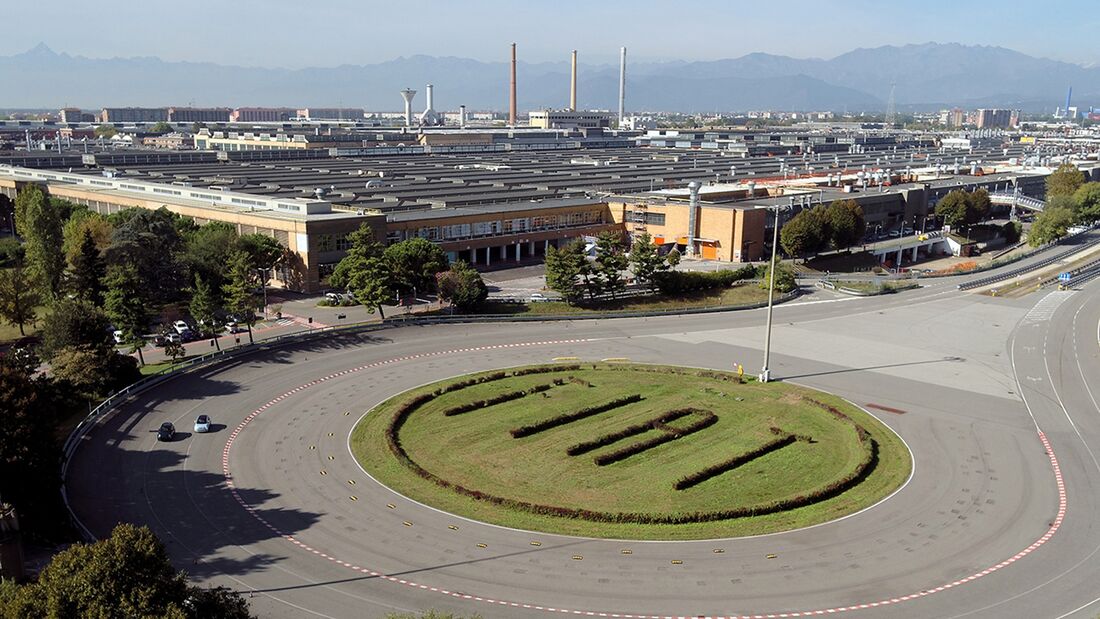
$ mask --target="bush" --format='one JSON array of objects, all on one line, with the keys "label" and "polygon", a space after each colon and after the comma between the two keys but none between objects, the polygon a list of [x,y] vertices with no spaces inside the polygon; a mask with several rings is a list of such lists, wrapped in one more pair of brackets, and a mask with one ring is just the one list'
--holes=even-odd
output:
[{"label": "bush", "polygon": [[797,440],[794,435],[786,434],[777,437],[756,448],[733,457],[725,461],[711,466],[686,476],[676,481],[673,486],[675,490],[684,490],[741,466],[749,462],[793,443]]},{"label": "bush", "polygon": [[681,409],[672,413],[683,412],[696,415],[700,418],[684,429],[669,427],[665,422],[658,420],[652,425],[656,429],[661,430],[662,434],[653,438],[635,443],[614,451],[595,457],[594,462],[597,466],[602,466],[623,460],[668,442],[681,438],[710,426],[717,422],[717,417],[713,412],[696,409]]},{"label": "bush", "polygon": [[644,433],[655,428],[657,423],[668,423],[689,415],[694,409],[682,409],[666,413],[642,423],[629,426],[619,431],[601,436],[593,440],[573,445],[567,449],[566,453],[571,456],[581,455],[602,447],[612,444],[622,439]]},{"label": "bush", "polygon": [[633,403],[639,402],[644,398],[639,394],[633,394],[621,397],[602,404],[584,408],[574,412],[560,415],[532,424],[512,429],[510,433],[513,438],[521,438],[598,414]]},{"label": "bush", "polygon": [[479,400],[465,403],[449,408],[444,411],[444,416],[453,416],[469,412],[490,406],[520,399],[524,397],[549,390],[552,386],[559,386],[565,383],[563,380],[559,379],[551,383],[537,385],[525,390],[521,390],[503,393],[486,400]]},{"label": "bush", "polygon": [[1018,222],[1006,222],[1001,228],[1001,233],[1007,245],[1015,244],[1020,240],[1022,232],[1022,225]]},{"label": "bush", "polygon": [[711,272],[689,271],[666,271],[654,273],[653,281],[661,294],[672,295],[731,287],[736,282],[754,278],[756,274],[756,269],[750,265],[734,270],[725,269]]}]

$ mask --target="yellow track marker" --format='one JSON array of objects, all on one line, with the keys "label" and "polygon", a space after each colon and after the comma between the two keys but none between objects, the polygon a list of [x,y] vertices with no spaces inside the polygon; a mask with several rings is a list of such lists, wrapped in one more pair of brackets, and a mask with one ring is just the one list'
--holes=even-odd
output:
[{"label": "yellow track marker", "polygon": [[351,501],[358,501],[358,500],[357,496],[351,495],[349,497]]},{"label": "yellow track marker", "polygon": [[531,541],[529,545],[538,547],[542,545],[542,543],[538,541]]},{"label": "yellow track marker", "polygon": [[768,554],[764,557],[767,559],[773,559],[777,558],[777,555],[775,554]]},{"label": "yellow track marker", "polygon": [[356,481],[354,480],[348,480],[349,485],[355,485],[356,483]]},{"label": "yellow track marker", "polygon": [[409,527],[413,526],[413,524],[409,521],[403,521],[403,525]]},{"label": "yellow track marker", "polygon": [[632,555],[632,550],[628,549],[622,549],[621,552],[621,554],[626,555]]},{"label": "yellow track marker", "polygon": [[682,565],[684,561],[680,560],[671,560],[671,564],[674,565]]},{"label": "yellow track marker", "polygon": [[574,560],[578,561],[583,560],[583,556],[581,555],[573,555],[572,558],[572,560]]},{"label": "yellow track marker", "polygon": [[327,471],[322,469],[321,471],[320,469],[320,475],[327,475]]},{"label": "yellow track marker", "polygon": [[396,505],[392,503],[388,503],[387,506],[387,507],[391,509],[395,509],[396,507]]},{"label": "yellow track marker", "polygon": [[481,549],[487,548],[487,545],[483,543],[478,543],[477,546],[479,548],[483,548]]}]

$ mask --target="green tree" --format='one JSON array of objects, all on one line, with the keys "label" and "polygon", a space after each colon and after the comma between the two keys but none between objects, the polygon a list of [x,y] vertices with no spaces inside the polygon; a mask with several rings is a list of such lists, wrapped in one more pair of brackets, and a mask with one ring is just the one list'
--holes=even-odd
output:
[{"label": "green tree", "polygon": [[200,618],[243,619],[250,617],[245,600],[239,595],[223,589],[206,590],[189,586],[185,574],[174,569],[163,545],[149,529],[128,524],[119,524],[109,537],[91,544],[75,544],[54,556],[35,582],[20,586],[4,615],[13,619],[86,617],[98,619],[113,617],[160,617],[168,619],[196,619]]},{"label": "green tree", "polygon": [[225,268],[228,263],[230,254],[238,248],[239,237],[235,227],[225,222],[210,222],[187,234],[184,240],[182,260],[189,266],[193,277],[200,276],[216,289],[220,289],[225,283]]},{"label": "green tree", "polygon": [[1092,182],[1081,185],[1073,194],[1073,198],[1075,205],[1075,212],[1078,220],[1082,223],[1091,223],[1100,219],[1100,182]]},{"label": "green tree", "polygon": [[43,319],[40,333],[42,354],[49,360],[61,349],[79,346],[86,346],[102,350],[110,349],[110,334],[108,330],[110,321],[104,312],[86,300],[78,299],[62,298],[53,303],[51,310]]},{"label": "green tree", "polygon": [[669,267],[664,258],[660,256],[658,248],[648,233],[642,233],[636,237],[631,248],[629,259],[631,268],[638,281],[653,286],[654,274],[667,270]]},{"label": "green tree", "polygon": [[16,265],[23,266],[25,261],[25,250],[22,244],[15,236],[0,239],[0,268]]},{"label": "green tree", "polygon": [[105,280],[106,290],[104,302],[104,309],[122,335],[122,342],[130,347],[131,352],[137,352],[142,366],[145,364],[142,350],[146,342],[144,336],[148,329],[150,308],[142,281],[136,267],[132,265],[112,265],[109,269]]},{"label": "green tree", "polygon": [[1084,184],[1085,178],[1084,173],[1078,169],[1075,165],[1067,162],[1062,164],[1046,178],[1046,195],[1048,201],[1057,196],[1072,196],[1078,188]]},{"label": "green tree", "polygon": [[780,231],[780,244],[786,254],[793,257],[799,257],[819,251],[828,242],[828,238],[821,212],[815,209],[801,211],[781,226]]},{"label": "green tree", "polygon": [[991,210],[992,204],[988,190],[983,188],[979,188],[969,194],[968,199],[967,224],[973,224],[977,223],[988,217]]},{"label": "green tree", "polygon": [[50,372],[58,382],[65,385],[67,389],[90,401],[100,400],[111,393],[137,381],[141,376],[137,360],[130,356],[121,354],[113,349],[80,345],[60,349],[51,360]]},{"label": "green tree", "polygon": [[398,242],[385,248],[382,257],[391,270],[392,282],[394,287],[401,292],[420,292],[429,293],[435,291],[436,274],[447,270],[449,265],[446,255],[438,245],[421,237]]},{"label": "green tree", "polygon": [[[60,452],[55,430],[65,408],[52,378],[36,374],[39,363],[35,356],[24,351],[12,351],[0,357],[0,495],[7,502],[17,506],[24,527],[41,533],[47,526],[56,524],[56,519],[63,510],[60,504],[58,467]],[[0,603],[0,616],[6,617],[3,612],[4,607]]]},{"label": "green tree", "polygon": [[97,137],[105,138],[108,139],[113,137],[119,133],[114,126],[107,124],[101,124],[95,128],[94,132]]},{"label": "green tree", "polygon": [[168,123],[163,121],[159,121],[148,129],[150,133],[156,133],[160,134],[167,133],[173,131],[173,127]]},{"label": "green tree", "polygon": [[485,301],[488,295],[488,290],[479,272],[478,272],[462,260],[451,264],[449,270],[437,274],[437,288],[440,299],[451,303],[453,307],[463,312],[469,311],[478,307]]},{"label": "green tree", "polygon": [[860,241],[866,231],[866,227],[863,210],[853,199],[833,201],[827,208],[825,214],[828,221],[832,243],[838,250],[849,248]]},{"label": "green tree", "polygon": [[34,324],[37,314],[37,309],[42,301],[41,296],[33,281],[22,266],[17,265],[11,268],[0,270],[0,317],[9,323],[18,327],[21,336],[25,336],[25,325]]},{"label": "green tree", "polygon": [[1053,208],[1048,205],[1043,211],[1036,216],[1028,235],[1028,245],[1035,247],[1049,243],[1065,236],[1069,227],[1073,225],[1075,218],[1074,212],[1067,208],[1057,207]]},{"label": "green tree", "polygon": [[72,216],[66,220],[63,229],[63,248],[66,258],[70,264],[81,250],[81,246],[86,232],[91,234],[100,253],[105,253],[111,242],[112,227],[106,217],[92,211],[83,210],[74,212]]},{"label": "green tree", "polygon": [[255,291],[258,282],[252,269],[247,254],[243,251],[237,250],[229,256],[227,280],[223,287],[225,309],[235,316],[238,322],[243,322],[247,327],[250,343],[254,342],[252,328],[257,320],[256,312],[260,305],[260,301]]},{"label": "green tree", "polygon": [[25,241],[26,263],[31,276],[43,287],[43,291],[52,297],[58,296],[61,292],[62,277],[65,269],[65,261],[63,253],[62,221],[58,216],[57,210],[50,204],[42,190],[35,185],[28,185],[22,190],[17,198],[17,227]]},{"label": "green tree", "polygon": [[1021,237],[1022,229],[1022,223],[1011,221],[1005,223],[1001,228],[1001,233],[1007,245],[1011,245],[1017,243]]},{"label": "green tree", "polygon": [[200,275],[196,275],[189,308],[191,314],[199,323],[200,330],[204,336],[212,337],[217,349],[220,350],[220,344],[218,340],[218,334],[222,326],[219,318],[221,310],[221,298],[214,287],[210,286]]},{"label": "green tree", "polygon": [[377,310],[381,318],[385,319],[383,306],[393,298],[392,274],[389,266],[383,258],[383,248],[374,238],[373,231],[368,224],[362,224],[359,229],[349,234],[348,239],[351,245],[345,257],[338,263],[329,279],[333,286],[353,292],[357,299],[372,313]]},{"label": "green tree", "polygon": [[68,284],[71,290],[79,297],[89,301],[98,306],[103,303],[104,285],[106,274],[106,265],[91,231],[85,227],[83,239],[78,252],[70,262],[70,275]]},{"label": "green tree", "polygon": [[934,211],[936,215],[944,219],[944,223],[952,227],[953,229],[961,227],[969,222],[970,202],[967,192],[960,190],[954,190],[950,192],[936,204]]},{"label": "green tree", "polygon": [[587,266],[587,260],[584,254],[584,246],[582,241],[576,240],[561,249],[551,246],[547,247],[545,258],[545,278],[547,287],[551,290],[558,292],[570,304],[577,302],[583,294],[578,282]]},{"label": "green tree", "polygon": [[629,267],[629,258],[625,255],[621,237],[617,232],[606,231],[600,233],[597,237],[595,261],[593,265],[600,291],[611,294],[613,299],[626,288],[626,281],[622,273]]},{"label": "green tree", "polygon": [[237,242],[237,247],[248,254],[250,263],[254,269],[270,269],[285,264],[288,258],[288,249],[271,236],[255,233],[240,236]]},{"label": "green tree", "polygon": [[109,219],[113,226],[111,242],[106,255],[109,264],[136,266],[143,288],[149,296],[163,302],[169,302],[179,299],[186,283],[185,268],[181,258],[183,242],[177,223],[188,221],[162,208],[154,211],[145,209],[130,209],[112,215]]},{"label": "green tree", "polygon": [[162,351],[166,357],[170,358],[173,362],[177,362],[181,359],[186,356],[186,350],[181,341],[177,338],[170,338],[169,335],[175,333],[170,327],[166,326],[160,332],[162,344]]},{"label": "green tree", "polygon": [[674,268],[679,265],[682,257],[681,252],[677,248],[673,248],[666,254],[665,259],[670,268]]},{"label": "green tree", "polygon": [[777,262],[762,267],[760,287],[766,290],[770,287],[771,267],[775,265],[775,290],[779,292],[786,293],[794,290],[797,286],[796,279],[792,268],[788,264],[781,262]]}]

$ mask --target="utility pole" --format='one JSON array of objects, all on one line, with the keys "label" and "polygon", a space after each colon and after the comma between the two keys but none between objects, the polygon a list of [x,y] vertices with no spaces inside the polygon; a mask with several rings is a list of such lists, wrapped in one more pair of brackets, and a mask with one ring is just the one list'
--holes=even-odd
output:
[{"label": "utility pole", "polygon": [[[769,287],[763,367],[759,376],[760,382],[765,383],[770,381],[770,370],[769,366],[770,356],[770,346],[772,323],[775,283],[775,278],[778,238],[778,232],[780,225],[780,213],[783,207],[777,204],[774,208],[775,212],[775,221],[773,229],[773,241],[771,263],[769,269]],[[793,209],[794,199],[792,195],[789,199],[789,208]]]}]

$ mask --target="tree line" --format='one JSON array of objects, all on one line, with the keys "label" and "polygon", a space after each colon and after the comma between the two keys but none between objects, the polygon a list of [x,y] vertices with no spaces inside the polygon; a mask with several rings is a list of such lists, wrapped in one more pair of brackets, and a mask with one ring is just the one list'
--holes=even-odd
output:
[{"label": "tree line", "polygon": [[866,230],[866,224],[862,207],[853,200],[837,200],[827,205],[821,204],[812,208],[802,210],[780,227],[780,246],[787,255],[793,257],[804,257],[811,254],[819,253],[832,247],[838,250],[845,250],[860,242]]},{"label": "tree line", "polygon": [[1028,235],[1028,243],[1032,246],[1038,246],[1055,241],[1068,233],[1069,228],[1075,225],[1090,225],[1100,219],[1100,182],[1085,182],[1085,174],[1070,163],[1063,163],[1046,179],[1046,205],[1043,211],[1035,217]]}]

